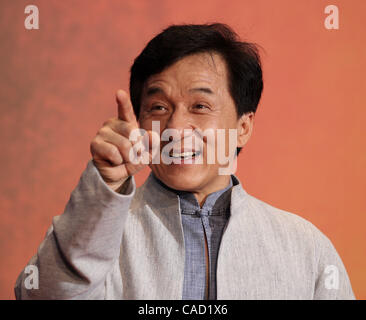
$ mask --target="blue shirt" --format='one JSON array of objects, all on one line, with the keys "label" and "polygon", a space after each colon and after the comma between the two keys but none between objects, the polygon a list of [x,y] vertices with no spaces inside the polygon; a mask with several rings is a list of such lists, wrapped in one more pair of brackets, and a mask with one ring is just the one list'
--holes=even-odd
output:
[{"label": "blue shirt", "polygon": [[[216,273],[218,253],[223,232],[230,216],[231,189],[235,177],[231,177],[229,185],[225,188],[210,194],[205,200],[202,209],[193,193],[171,189],[157,179],[162,186],[176,193],[179,198],[179,204],[183,227],[185,246],[185,256],[184,279],[182,299],[193,300],[216,300]],[[209,282],[207,285],[206,272],[206,246],[205,237],[207,237],[209,269]],[[235,179],[234,184],[239,183]]]}]

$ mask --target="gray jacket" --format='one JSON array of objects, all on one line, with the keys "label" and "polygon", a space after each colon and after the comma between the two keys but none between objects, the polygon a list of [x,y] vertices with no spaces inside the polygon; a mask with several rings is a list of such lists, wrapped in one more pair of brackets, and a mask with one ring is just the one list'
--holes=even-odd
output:
[{"label": "gray jacket", "polygon": [[[135,182],[132,176],[125,194],[116,193],[106,185],[92,161],[89,162],[62,215],[56,216],[36,254],[27,264],[37,266],[39,281],[38,288],[26,289],[27,277],[31,276],[26,269],[18,276],[15,289],[16,299],[182,299],[185,253],[183,232],[177,195],[166,191],[150,176],[142,187],[136,189]],[[355,299],[350,282],[342,261],[328,238],[309,222],[298,216],[273,207],[249,195],[240,184],[233,187],[231,199],[231,216],[224,232],[219,251],[217,267],[217,299]]]}]

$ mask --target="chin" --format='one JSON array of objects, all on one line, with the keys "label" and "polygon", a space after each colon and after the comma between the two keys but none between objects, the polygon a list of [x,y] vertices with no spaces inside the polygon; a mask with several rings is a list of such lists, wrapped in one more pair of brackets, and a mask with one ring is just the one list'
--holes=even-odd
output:
[{"label": "chin", "polygon": [[171,188],[178,190],[185,191],[191,191],[199,189],[204,183],[207,178],[208,174],[207,169],[202,168],[202,165],[176,165],[152,165],[151,168],[155,176],[159,179],[166,185]]}]

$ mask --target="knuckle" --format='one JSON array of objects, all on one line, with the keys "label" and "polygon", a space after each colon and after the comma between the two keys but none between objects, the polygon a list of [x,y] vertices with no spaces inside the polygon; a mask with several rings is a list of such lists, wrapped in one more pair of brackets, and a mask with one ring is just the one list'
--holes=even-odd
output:
[{"label": "knuckle", "polygon": [[94,152],[96,151],[98,147],[98,143],[95,137],[91,142],[90,145],[90,149],[92,153],[96,153]]},{"label": "knuckle", "polygon": [[140,131],[138,131],[139,129],[134,126],[130,124],[128,124],[128,126],[126,128],[126,138],[129,140],[134,139],[140,135]]},{"label": "knuckle", "polygon": [[96,136],[100,136],[101,134],[101,129],[103,128],[98,129],[98,131],[96,132]]},{"label": "knuckle", "polygon": [[130,142],[127,138],[124,137],[123,136],[121,140],[120,138],[119,146],[121,149],[126,150],[130,147],[131,143]]},{"label": "knuckle", "polygon": [[111,118],[107,119],[103,124],[102,127],[108,127],[112,125],[114,123],[115,119],[116,118]]},{"label": "knuckle", "polygon": [[100,128],[98,131],[97,135],[101,137],[106,137],[106,136],[108,132],[108,127],[104,126],[105,127]]},{"label": "knuckle", "polygon": [[108,149],[106,153],[106,156],[111,160],[119,161],[121,160],[121,156],[117,148],[113,147],[112,147],[108,148]]}]

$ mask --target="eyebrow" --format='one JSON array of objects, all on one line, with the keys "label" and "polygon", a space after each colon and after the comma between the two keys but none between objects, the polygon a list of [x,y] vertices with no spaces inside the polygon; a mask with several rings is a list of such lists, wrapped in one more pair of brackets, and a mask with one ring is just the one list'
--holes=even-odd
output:
[{"label": "eyebrow", "polygon": [[164,90],[162,88],[154,86],[148,88],[146,94],[148,95],[146,96],[151,96],[158,93],[163,93],[164,95]]},{"label": "eyebrow", "polygon": [[193,88],[188,91],[193,92],[201,92],[209,94],[214,94],[214,93],[210,88],[206,87],[200,87],[196,88]]},{"label": "eyebrow", "polygon": [[[149,96],[153,96],[152,95],[160,93],[165,94],[164,90],[160,87],[154,86],[148,88],[146,93],[148,97]],[[202,92],[208,94],[214,94],[214,93],[211,88],[205,87],[199,87],[195,88],[189,89],[189,92]]]}]

